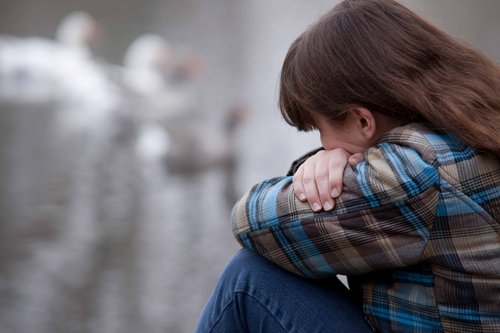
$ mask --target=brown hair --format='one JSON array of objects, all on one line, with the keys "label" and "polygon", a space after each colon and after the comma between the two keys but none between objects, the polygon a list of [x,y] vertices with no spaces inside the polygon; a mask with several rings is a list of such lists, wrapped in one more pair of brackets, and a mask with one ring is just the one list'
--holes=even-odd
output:
[{"label": "brown hair", "polygon": [[457,41],[393,0],[345,0],[321,18],[294,41],[287,54],[283,64],[280,81],[279,107],[286,121],[302,131],[313,130],[315,126],[310,114],[315,111],[334,121],[342,121],[353,106],[360,106],[405,122],[427,122],[435,128],[453,133],[466,143],[480,150],[489,150],[500,156],[500,137],[498,133],[500,125],[500,68],[484,55]]}]

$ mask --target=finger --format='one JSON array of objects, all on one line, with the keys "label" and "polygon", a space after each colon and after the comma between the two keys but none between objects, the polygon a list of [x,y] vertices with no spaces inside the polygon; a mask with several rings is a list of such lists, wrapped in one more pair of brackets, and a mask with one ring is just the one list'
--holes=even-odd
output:
[{"label": "finger", "polygon": [[322,210],[322,206],[320,202],[318,193],[315,178],[315,159],[311,158],[303,164],[304,167],[302,180],[304,189],[304,193],[310,206],[312,210],[316,212]]},{"label": "finger", "polygon": [[354,166],[362,162],[364,158],[362,153],[358,153],[351,155],[348,160],[349,165]]},{"label": "finger", "polygon": [[343,180],[344,172],[349,156],[347,152],[341,149],[337,149],[331,152],[329,163],[329,176],[330,194],[332,198],[337,198],[341,194],[343,187]]},{"label": "finger", "polygon": [[315,176],[314,177],[316,183],[316,187],[319,197],[319,202],[322,206],[322,208],[328,211],[332,209],[334,205],[334,202],[330,193],[329,172],[329,160],[328,153],[321,153],[323,154],[318,154],[318,158],[316,162]]},{"label": "finger", "polygon": [[306,201],[306,197],[303,185],[303,165],[301,165],[297,170],[292,178],[293,182],[294,193],[297,198],[302,202]]}]

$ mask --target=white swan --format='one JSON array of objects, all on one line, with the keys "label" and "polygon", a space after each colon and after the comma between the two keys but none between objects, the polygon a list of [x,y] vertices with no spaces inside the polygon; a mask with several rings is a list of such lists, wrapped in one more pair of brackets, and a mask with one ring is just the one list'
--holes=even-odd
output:
[{"label": "white swan", "polygon": [[60,23],[56,32],[55,39],[64,46],[77,52],[81,52],[84,55],[91,56],[90,46],[97,42],[100,38],[100,26],[94,18],[89,13],[81,11],[74,11],[65,16]]},{"label": "white swan", "polygon": [[104,118],[108,117],[110,110],[116,109],[119,101],[118,87],[107,76],[93,58],[90,49],[91,42],[98,38],[98,24],[90,14],[82,12],[73,12],[63,19],[57,30],[56,38],[52,39],[37,37],[30,37],[0,36],[0,100],[14,102],[41,103],[51,103],[66,110],[60,114],[66,128],[98,126],[104,122]]},{"label": "white swan", "polygon": [[192,97],[189,90],[183,89],[177,89],[172,83],[170,79],[174,66],[174,52],[167,40],[161,36],[154,34],[145,34],[140,36],[131,43],[124,56],[123,83],[138,100],[141,117],[145,118],[151,121],[157,121],[161,123],[185,113],[191,102]]},{"label": "white swan", "polygon": [[159,93],[168,88],[166,77],[167,73],[170,69],[172,61],[173,53],[169,43],[163,37],[153,34],[146,34],[139,37],[130,44],[124,56],[125,76],[126,83],[134,90],[140,93],[151,95],[152,94]]}]

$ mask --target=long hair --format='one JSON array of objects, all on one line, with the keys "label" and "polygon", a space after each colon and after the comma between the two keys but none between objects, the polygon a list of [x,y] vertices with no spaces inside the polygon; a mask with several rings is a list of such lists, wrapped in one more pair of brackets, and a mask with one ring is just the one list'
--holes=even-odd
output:
[{"label": "long hair", "polygon": [[405,123],[416,122],[425,122],[437,129],[453,133],[466,143],[479,150],[489,150],[500,156],[500,67],[484,55],[454,39],[394,0],[345,0],[323,16],[293,42],[284,60],[280,80],[279,107],[286,121],[303,132],[316,128],[310,113],[316,112],[334,121],[342,121],[353,107],[361,106]]}]

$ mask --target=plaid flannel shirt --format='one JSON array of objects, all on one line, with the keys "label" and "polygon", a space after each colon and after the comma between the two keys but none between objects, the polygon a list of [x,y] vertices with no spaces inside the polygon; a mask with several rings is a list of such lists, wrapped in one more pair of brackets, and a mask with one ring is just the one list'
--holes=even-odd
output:
[{"label": "plaid flannel shirt", "polygon": [[343,194],[337,199],[334,210],[315,213],[304,203],[295,199],[291,176],[275,178],[256,184],[235,206],[232,213],[233,233],[243,246],[255,251],[287,270],[311,278],[331,277],[340,274],[349,276],[350,287],[362,294],[363,307],[366,317],[377,330],[384,332],[500,332],[500,161],[493,154],[477,152],[451,136],[431,131],[422,124],[411,124],[391,131],[382,137],[376,145],[365,152],[365,160],[353,168],[345,169]]}]

